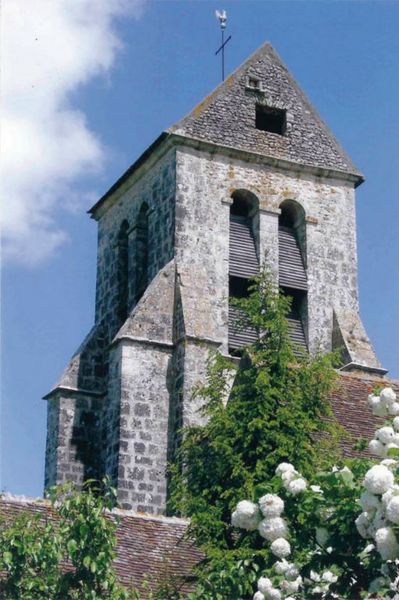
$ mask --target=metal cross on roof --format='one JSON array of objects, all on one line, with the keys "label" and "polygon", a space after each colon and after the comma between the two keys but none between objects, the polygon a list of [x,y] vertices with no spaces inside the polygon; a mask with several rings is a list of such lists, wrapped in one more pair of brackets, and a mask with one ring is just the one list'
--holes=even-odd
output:
[{"label": "metal cross on roof", "polygon": [[222,60],[222,81],[224,81],[225,75],[224,52],[225,45],[229,42],[232,36],[231,35],[224,41],[224,33],[226,28],[227,20],[227,14],[225,10],[220,11],[216,9],[215,14],[220,23],[222,39],[221,47],[220,45],[219,49],[215,52],[215,56],[221,52]]}]

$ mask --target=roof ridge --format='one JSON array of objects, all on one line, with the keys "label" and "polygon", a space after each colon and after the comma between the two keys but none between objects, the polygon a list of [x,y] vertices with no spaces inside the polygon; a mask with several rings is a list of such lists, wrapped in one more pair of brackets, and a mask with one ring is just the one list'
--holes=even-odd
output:
[{"label": "roof ridge", "polygon": [[[117,507],[111,510],[106,509],[105,512],[111,515],[117,515],[123,517],[132,517],[144,520],[151,520],[164,523],[175,524],[188,525],[190,521],[186,518],[170,516],[158,515],[120,508]],[[13,494],[9,492],[2,492],[0,495],[0,503],[24,505],[36,505],[46,507],[51,507],[51,502],[47,498]]]},{"label": "roof ridge", "polygon": [[360,381],[368,380],[369,381],[374,381],[379,380],[386,383],[387,385],[392,384],[399,387],[399,379],[393,379],[384,375],[380,373],[355,370],[353,371],[345,371],[338,369],[339,375],[345,377],[359,380]]},{"label": "roof ridge", "polygon": [[39,504],[47,506],[51,505],[48,499],[41,497],[33,497],[25,495],[12,494],[11,492],[0,492],[0,500],[6,503],[27,504]]},{"label": "roof ridge", "polygon": [[144,520],[151,520],[164,523],[174,524],[189,525],[190,520],[185,518],[172,516],[156,515],[127,509],[115,508],[107,512],[110,514],[115,514],[124,517],[131,517],[138,518]]}]

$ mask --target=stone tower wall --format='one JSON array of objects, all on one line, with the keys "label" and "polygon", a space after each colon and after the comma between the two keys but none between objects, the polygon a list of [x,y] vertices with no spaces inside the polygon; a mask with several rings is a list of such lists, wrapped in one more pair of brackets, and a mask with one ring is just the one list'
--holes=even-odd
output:
[{"label": "stone tower wall", "polygon": [[103,399],[89,394],[65,389],[59,390],[49,399],[47,429],[45,489],[56,484],[61,484],[70,481],[79,486],[86,480],[100,478],[102,474],[99,449],[101,445],[101,423]]},{"label": "stone tower wall", "polygon": [[158,273],[114,340],[110,354],[110,365],[107,396],[103,419],[105,435],[103,447],[105,470],[117,488],[119,501],[124,508],[133,508],[146,512],[163,512],[166,504],[166,469],[168,450],[168,438],[173,380],[172,370],[173,358],[173,345],[172,341],[175,280],[175,264],[173,259]]},{"label": "stone tower wall", "polygon": [[[303,173],[248,162],[191,149],[185,148],[177,151],[176,240],[176,261],[183,264],[199,264],[205,268],[212,291],[212,305],[215,313],[216,325],[212,339],[227,342],[228,255],[229,239],[229,204],[232,193],[238,189],[245,189],[255,194],[259,201],[260,225],[260,258],[265,260],[274,273],[278,273],[278,226],[279,206],[285,199],[293,200],[303,207],[306,217],[307,272],[308,280],[309,343],[311,351],[332,349],[333,310],[349,310],[357,319],[358,307],[355,208],[353,184]],[[184,220],[179,220],[179,206],[184,206]]]}]

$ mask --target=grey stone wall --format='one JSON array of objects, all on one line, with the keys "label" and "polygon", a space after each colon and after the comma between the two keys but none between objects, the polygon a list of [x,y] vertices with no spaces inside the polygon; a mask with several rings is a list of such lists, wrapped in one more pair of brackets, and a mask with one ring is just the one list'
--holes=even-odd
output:
[{"label": "grey stone wall", "polygon": [[102,436],[103,442],[99,451],[102,457],[102,462],[105,476],[108,476],[114,487],[117,487],[118,477],[118,471],[121,460],[120,457],[120,429],[126,425],[125,418],[125,414],[130,412],[130,408],[126,402],[125,394],[121,393],[122,350],[122,346],[119,343],[110,348],[109,359],[110,364],[105,403],[104,402],[102,413]]},{"label": "grey stone wall", "polygon": [[46,442],[45,465],[45,474],[44,487],[45,489],[57,483],[57,470],[58,462],[57,457],[58,453],[59,427],[59,402],[54,398],[48,399],[47,412],[47,433]]},{"label": "grey stone wall", "polygon": [[157,275],[115,338],[110,355],[110,374],[108,382],[107,403],[104,410],[105,443],[103,447],[105,470],[118,489],[118,498],[124,508],[134,508],[145,512],[158,513],[164,511],[166,500],[166,468],[168,451],[170,399],[172,387],[173,315],[175,284],[175,264],[172,260]]},{"label": "grey stone wall", "polygon": [[87,394],[72,393],[67,390],[60,390],[49,400],[48,417],[48,428],[46,458],[45,488],[56,484],[60,484],[71,481],[78,485],[88,479],[101,477],[101,469],[100,458],[98,450],[101,443],[101,415],[102,401]]},{"label": "grey stone wall", "polygon": [[169,373],[171,354],[171,349],[152,344],[142,344],[125,340],[122,344],[121,357],[123,368],[121,375],[120,388],[121,416],[119,434],[118,476],[117,480],[118,498],[123,508],[134,508],[140,512],[159,513],[164,511],[166,502],[166,476],[169,406],[169,389],[170,384]]}]

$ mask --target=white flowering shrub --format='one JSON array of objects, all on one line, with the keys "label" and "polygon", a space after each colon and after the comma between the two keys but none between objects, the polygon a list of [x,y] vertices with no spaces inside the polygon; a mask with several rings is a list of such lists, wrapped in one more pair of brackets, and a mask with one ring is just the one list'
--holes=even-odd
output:
[{"label": "white flowering shrub", "polygon": [[335,467],[329,472],[317,473],[307,482],[290,462],[277,465],[275,476],[264,485],[258,486],[256,502],[240,501],[232,516],[232,525],[246,531],[251,536],[257,531],[265,548],[263,568],[259,570],[253,600],[291,600],[308,599],[321,600],[344,599],[399,598],[399,457],[399,403],[393,390],[385,387],[379,394],[370,394],[368,403],[374,415],[387,417],[387,422],[377,430],[369,446],[370,451],[381,459],[377,465],[366,459],[355,459],[340,467]]}]

